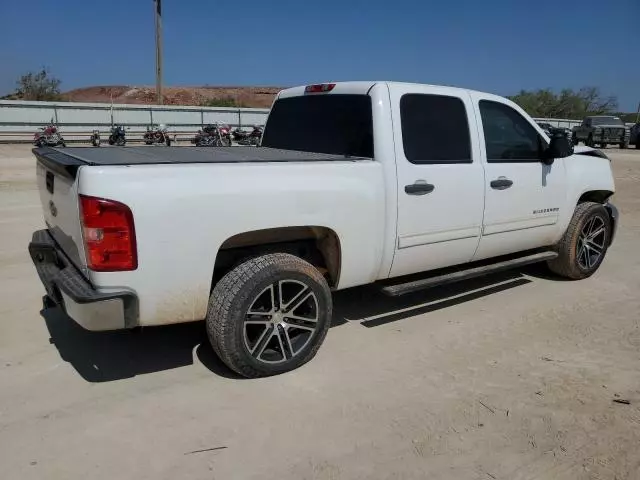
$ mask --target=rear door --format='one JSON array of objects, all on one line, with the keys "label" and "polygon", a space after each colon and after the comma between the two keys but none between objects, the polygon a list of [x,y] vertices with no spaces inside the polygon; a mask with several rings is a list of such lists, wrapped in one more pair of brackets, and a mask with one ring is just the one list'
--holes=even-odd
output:
[{"label": "rear door", "polygon": [[474,260],[481,259],[551,245],[557,236],[557,222],[566,207],[565,196],[565,170],[564,159],[556,159],[551,166],[541,162],[542,154],[548,143],[535,123],[512,105],[498,97],[472,92],[483,139],[481,145],[485,162],[485,207],[482,238]]},{"label": "rear door", "polygon": [[467,91],[443,87],[390,84],[390,91],[397,167],[398,199],[397,244],[390,276],[398,276],[468,262],[473,256],[480,238],[484,201],[484,172],[481,162],[472,104]]},{"label": "rear door", "polygon": [[37,154],[36,175],[41,205],[45,222],[51,235],[76,267],[81,268],[85,265],[81,227],[79,218],[78,193],[76,178],[77,168],[69,168],[68,157],[49,148],[38,149],[45,153]]}]

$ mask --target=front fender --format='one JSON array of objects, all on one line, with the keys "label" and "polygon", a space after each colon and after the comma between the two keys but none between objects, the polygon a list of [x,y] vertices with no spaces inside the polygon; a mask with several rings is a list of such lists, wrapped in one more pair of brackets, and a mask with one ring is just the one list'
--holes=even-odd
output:
[{"label": "front fender", "polygon": [[581,198],[589,197],[591,193],[599,201],[605,202],[616,191],[610,161],[601,151],[586,147],[574,149],[574,154],[564,159],[566,170],[566,184],[565,207],[558,223],[558,240],[564,233],[570,222],[576,207]]}]

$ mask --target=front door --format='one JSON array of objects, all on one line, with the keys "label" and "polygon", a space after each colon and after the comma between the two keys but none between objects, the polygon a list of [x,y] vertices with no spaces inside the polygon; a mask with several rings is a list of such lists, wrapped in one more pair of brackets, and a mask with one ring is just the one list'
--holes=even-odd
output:
[{"label": "front door", "polygon": [[565,172],[564,159],[556,159],[552,165],[543,165],[541,152],[549,144],[533,123],[513,107],[495,98],[473,92],[474,105],[481,123],[482,146],[485,163],[485,207],[482,238],[474,260],[551,245],[557,237],[557,222],[564,204],[565,186]]},{"label": "front door", "polygon": [[390,276],[399,276],[467,262],[473,257],[480,238],[484,201],[484,171],[481,163],[477,130],[469,125],[475,125],[473,109],[469,93],[440,87],[425,87],[393,85],[390,90],[397,168],[398,194],[398,215],[396,249]]}]

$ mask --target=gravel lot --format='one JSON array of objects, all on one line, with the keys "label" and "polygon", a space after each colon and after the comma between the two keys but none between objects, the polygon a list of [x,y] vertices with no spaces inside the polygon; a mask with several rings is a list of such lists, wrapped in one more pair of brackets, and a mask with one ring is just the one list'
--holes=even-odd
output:
[{"label": "gravel lot", "polygon": [[600,271],[593,278],[577,283],[550,278],[538,267],[445,287],[398,300],[387,299],[369,287],[336,294],[336,321],[316,359],[295,372],[267,379],[244,380],[234,377],[216,358],[206,340],[203,323],[107,334],[86,333],[56,309],[40,314],[42,289],[26,250],[32,231],[43,226],[29,147],[0,145],[0,462],[2,479],[284,479],[640,479],[640,151],[610,149],[618,190],[614,198],[623,218],[618,236]]}]

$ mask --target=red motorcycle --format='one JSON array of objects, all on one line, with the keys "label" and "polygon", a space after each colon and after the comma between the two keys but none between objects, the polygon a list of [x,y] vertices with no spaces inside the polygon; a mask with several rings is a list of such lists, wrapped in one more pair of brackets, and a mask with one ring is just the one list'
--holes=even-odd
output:
[{"label": "red motorcycle", "polygon": [[143,138],[145,145],[160,144],[166,144],[166,146],[171,146],[171,141],[166,127],[164,124],[160,124],[156,129],[152,126],[147,127],[147,130]]},{"label": "red motorcycle", "polygon": [[52,123],[46,127],[42,127],[34,134],[33,145],[39,147],[49,146],[51,147],[60,146],[65,147],[66,145],[64,140],[60,134],[58,130],[57,126]]},{"label": "red motorcycle", "polygon": [[209,124],[202,128],[192,140],[195,145],[201,147],[212,147],[231,146],[231,140],[230,127],[225,124]]}]

